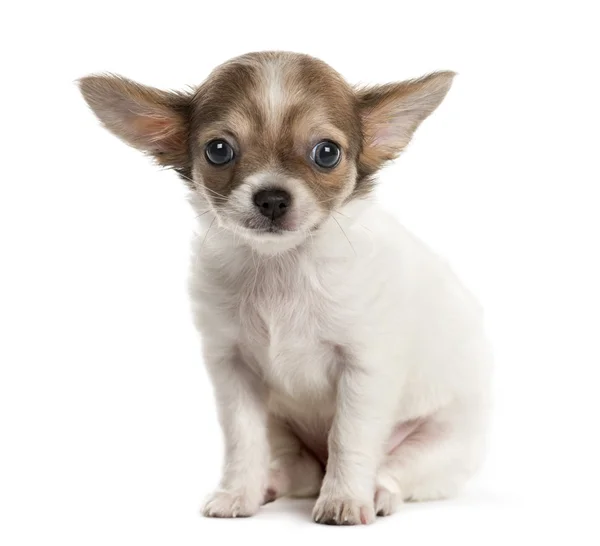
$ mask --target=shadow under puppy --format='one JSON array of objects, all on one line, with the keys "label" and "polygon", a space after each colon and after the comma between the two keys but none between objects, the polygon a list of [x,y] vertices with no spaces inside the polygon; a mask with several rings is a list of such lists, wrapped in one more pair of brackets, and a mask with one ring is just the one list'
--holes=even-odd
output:
[{"label": "shadow under puppy", "polygon": [[402,500],[428,500],[451,496],[474,473],[482,458],[491,359],[483,330],[481,308],[440,259],[373,202],[371,194],[377,169],[400,154],[421,122],[439,105],[451,85],[453,72],[438,72],[416,80],[356,89],[325,63],[306,55],[283,52],[262,52],[240,56],[216,68],[204,83],[190,92],[165,92],[113,75],[88,76],[79,81],[84,98],[104,125],[127,143],[153,156],[159,164],[174,168],[189,187],[192,204],[206,233],[196,242],[190,289],[197,325],[202,335],[204,359],[212,380],[225,441],[225,460],[221,482],[204,507],[206,517],[250,517],[264,503],[282,496],[318,496],[313,513],[316,522],[339,524],[372,523],[377,515],[390,515]]}]

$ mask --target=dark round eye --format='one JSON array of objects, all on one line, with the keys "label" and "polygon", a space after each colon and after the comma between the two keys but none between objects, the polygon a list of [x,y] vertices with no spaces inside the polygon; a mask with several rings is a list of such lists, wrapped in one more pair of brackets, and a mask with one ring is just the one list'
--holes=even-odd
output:
[{"label": "dark round eye", "polygon": [[212,140],[206,145],[205,152],[206,158],[211,164],[219,166],[224,165],[232,161],[234,157],[234,152],[231,146],[224,140],[220,139]]},{"label": "dark round eye", "polygon": [[321,168],[330,169],[334,167],[339,163],[341,156],[341,152],[338,146],[334,143],[330,141],[322,141],[315,146],[311,155],[312,160]]}]

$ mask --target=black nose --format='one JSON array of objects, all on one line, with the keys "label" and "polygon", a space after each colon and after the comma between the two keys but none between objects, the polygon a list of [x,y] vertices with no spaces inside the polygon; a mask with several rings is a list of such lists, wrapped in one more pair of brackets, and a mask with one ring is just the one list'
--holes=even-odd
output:
[{"label": "black nose", "polygon": [[274,220],[284,215],[288,210],[291,200],[290,194],[282,190],[263,190],[258,192],[254,196],[254,202],[255,204],[263,215]]}]

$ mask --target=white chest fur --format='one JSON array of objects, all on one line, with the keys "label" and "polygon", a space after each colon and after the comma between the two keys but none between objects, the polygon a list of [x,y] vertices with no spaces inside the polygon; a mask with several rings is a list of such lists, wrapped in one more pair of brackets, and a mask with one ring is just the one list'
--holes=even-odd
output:
[{"label": "white chest fur", "polygon": [[336,305],[326,297],[319,271],[315,264],[304,261],[301,254],[280,259],[261,261],[255,282],[244,286],[241,293],[240,320],[240,347],[275,392],[301,404],[315,402],[319,399],[332,397],[337,362],[335,344],[336,334],[332,318]]},{"label": "white chest fur", "polygon": [[199,300],[208,305],[202,330],[219,328],[219,336],[226,329],[247,363],[266,383],[275,395],[279,395],[291,404],[301,405],[332,402],[340,357],[337,345],[344,331],[343,321],[335,318],[341,316],[339,301],[332,299],[333,294],[328,282],[331,263],[317,263],[299,251],[280,256],[268,257],[249,255],[237,256],[224,267],[217,268],[218,260],[212,260],[202,267]]}]

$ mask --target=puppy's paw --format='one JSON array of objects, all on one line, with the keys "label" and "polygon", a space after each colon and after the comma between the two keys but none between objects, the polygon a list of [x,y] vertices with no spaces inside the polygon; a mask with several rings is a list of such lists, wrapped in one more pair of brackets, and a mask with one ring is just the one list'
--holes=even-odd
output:
[{"label": "puppy's paw", "polygon": [[266,490],[264,495],[262,504],[267,504],[273,502],[279,498],[278,490],[271,486],[266,489]]},{"label": "puppy's paw", "polygon": [[400,493],[394,493],[383,487],[378,487],[376,491],[374,500],[375,508],[375,512],[377,516],[387,516],[393,514],[401,503],[402,499]]},{"label": "puppy's paw", "polygon": [[203,515],[207,517],[222,518],[248,517],[253,515],[258,511],[261,499],[255,499],[243,492],[234,492],[218,490],[211,495],[204,506],[203,511]]},{"label": "puppy's paw", "polygon": [[315,522],[323,524],[334,525],[352,525],[369,524],[375,522],[375,515],[373,502],[343,497],[335,497],[328,495],[321,495],[317,501],[313,511],[313,518]]}]

